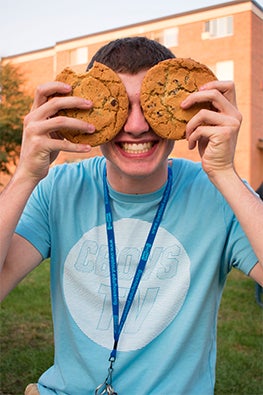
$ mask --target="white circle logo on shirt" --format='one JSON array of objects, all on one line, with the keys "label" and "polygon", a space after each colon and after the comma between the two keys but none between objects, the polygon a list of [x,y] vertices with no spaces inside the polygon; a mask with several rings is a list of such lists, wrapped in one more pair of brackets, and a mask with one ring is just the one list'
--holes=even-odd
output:
[{"label": "white circle logo on shirt", "polygon": [[[190,280],[190,260],[181,243],[171,234],[160,226],[157,234],[142,278],[126,322],[120,337],[118,348],[121,351],[128,351],[141,348],[149,343],[163,331],[172,321],[181,309],[188,291]],[[73,319],[82,332],[95,342],[111,350],[113,342],[113,328],[110,279],[106,233],[104,225],[92,229],[84,235],[73,247],[66,258],[64,272],[64,292],[67,305]],[[126,300],[134,274],[150,228],[150,223],[136,219],[123,219],[114,223],[114,229],[118,267],[119,302],[120,316]]]}]

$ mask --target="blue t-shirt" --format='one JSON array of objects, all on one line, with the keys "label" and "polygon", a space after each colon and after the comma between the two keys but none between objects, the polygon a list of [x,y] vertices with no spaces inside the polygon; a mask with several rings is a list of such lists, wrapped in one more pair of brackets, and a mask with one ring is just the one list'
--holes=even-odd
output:
[{"label": "blue t-shirt", "polygon": [[[172,159],[173,184],[169,200],[132,307],[120,337],[117,358],[114,365],[113,386],[120,395],[168,395],[210,395],[214,394],[216,350],[216,319],[222,292],[227,274],[233,266],[248,274],[258,260],[229,206],[204,173],[200,164],[178,159]],[[51,291],[55,344],[55,364],[40,377],[38,385],[40,394],[81,395],[94,394],[95,389],[106,377],[109,364],[108,359],[113,346],[112,309],[102,174],[106,162],[102,156],[78,163],[61,165],[53,168],[48,175],[33,192],[16,231],[31,242],[40,252],[44,258],[51,257]],[[120,313],[126,300],[130,285],[156,211],[165,187],[153,193],[138,195],[118,193],[109,186],[113,216],[118,270]]]}]

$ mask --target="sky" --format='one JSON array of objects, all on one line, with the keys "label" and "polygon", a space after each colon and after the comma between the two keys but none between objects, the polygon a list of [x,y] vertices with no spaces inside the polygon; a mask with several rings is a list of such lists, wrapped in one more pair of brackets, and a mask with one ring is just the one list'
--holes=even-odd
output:
[{"label": "sky", "polygon": [[[231,0],[155,0],[41,0],[0,0],[0,58],[19,54],[54,46],[58,42],[108,30],[175,14],[185,12],[218,4],[230,2]],[[263,6],[263,0],[256,0],[259,5]]]}]

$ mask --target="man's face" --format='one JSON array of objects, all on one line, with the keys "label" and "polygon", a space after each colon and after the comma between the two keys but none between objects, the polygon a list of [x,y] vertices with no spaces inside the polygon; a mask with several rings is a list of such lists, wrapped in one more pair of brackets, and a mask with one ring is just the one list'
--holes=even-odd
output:
[{"label": "man's face", "polygon": [[119,75],[126,88],[129,100],[129,112],[127,120],[122,129],[113,140],[101,146],[101,150],[107,161],[108,178],[112,186],[120,190],[123,188],[118,187],[118,180],[132,180],[132,183],[140,183],[143,179],[145,185],[148,179],[152,190],[160,187],[165,182],[167,174],[167,158],[173,149],[174,141],[163,139],[155,134],[146,120],[142,111],[140,104],[140,93],[142,81],[146,71],[142,71],[135,75],[125,74],[120,73]]}]

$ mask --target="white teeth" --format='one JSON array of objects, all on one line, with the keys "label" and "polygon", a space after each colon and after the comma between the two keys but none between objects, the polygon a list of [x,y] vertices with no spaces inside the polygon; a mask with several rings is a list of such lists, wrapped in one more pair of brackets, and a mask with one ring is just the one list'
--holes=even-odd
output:
[{"label": "white teeth", "polygon": [[140,144],[132,143],[123,143],[122,146],[123,150],[128,153],[137,154],[144,153],[151,149],[153,144],[150,142],[146,142],[148,143],[138,143]]}]

